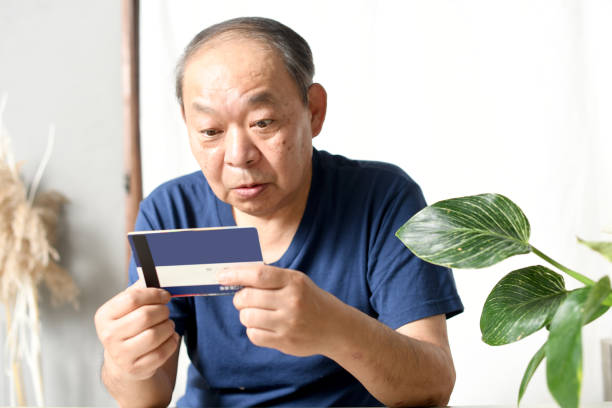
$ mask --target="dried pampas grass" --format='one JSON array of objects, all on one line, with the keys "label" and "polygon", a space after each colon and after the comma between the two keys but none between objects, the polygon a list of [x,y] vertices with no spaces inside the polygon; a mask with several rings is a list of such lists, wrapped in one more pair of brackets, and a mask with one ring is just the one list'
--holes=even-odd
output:
[{"label": "dried pampas grass", "polygon": [[28,275],[34,286],[44,281],[51,293],[55,304],[67,301],[76,305],[77,288],[67,271],[57,264],[59,255],[53,246],[56,242],[58,221],[61,208],[67,201],[63,195],[54,191],[40,193],[32,204],[27,200],[24,186],[17,174],[4,163],[0,163],[0,299],[5,303],[13,301],[24,275]]},{"label": "dried pampas grass", "polygon": [[29,366],[38,406],[43,406],[42,379],[40,373],[40,325],[38,309],[38,287],[42,281],[52,294],[52,303],[56,305],[63,302],[70,302],[77,308],[78,289],[66,270],[58,264],[59,254],[55,248],[60,211],[67,200],[60,192],[50,191],[37,194],[38,185],[50,156],[53,144],[54,132],[51,127],[48,146],[28,192],[19,175],[19,164],[15,164],[10,147],[10,139],[2,121],[2,116],[6,102],[6,95],[0,102],[0,299],[5,307],[7,322],[7,359],[12,365],[6,369],[13,385],[11,392],[11,405],[24,405],[19,368],[19,361],[24,360]]}]

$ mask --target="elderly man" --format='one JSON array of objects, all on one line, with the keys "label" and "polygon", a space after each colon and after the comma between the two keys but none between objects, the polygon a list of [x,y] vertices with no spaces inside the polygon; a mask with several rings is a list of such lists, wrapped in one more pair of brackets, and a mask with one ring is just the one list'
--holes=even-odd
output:
[{"label": "elderly man", "polygon": [[[312,139],[321,132],[326,112],[326,93],[322,85],[312,82],[314,67],[308,44],[291,29],[275,21],[261,18],[241,18],[220,23],[199,33],[187,47],[177,69],[177,95],[188,132],[191,149],[202,170],[165,183],[142,202],[135,230],[230,226],[252,226],[258,229],[265,264],[232,269],[218,276],[220,283],[245,287],[233,296],[176,298],[172,300],[166,291],[135,284],[105,303],[96,314],[96,327],[105,351],[102,380],[122,407],[168,405],[175,383],[179,345],[183,336],[191,360],[186,391],[178,406],[212,406],[292,405],[309,406],[352,405],[446,405],[454,385],[455,373],[446,331],[446,318],[463,311],[450,270],[421,262],[394,237],[394,232],[425,204],[419,187],[398,168],[389,164],[351,160],[313,149]],[[133,261],[129,279],[138,280]]]}]

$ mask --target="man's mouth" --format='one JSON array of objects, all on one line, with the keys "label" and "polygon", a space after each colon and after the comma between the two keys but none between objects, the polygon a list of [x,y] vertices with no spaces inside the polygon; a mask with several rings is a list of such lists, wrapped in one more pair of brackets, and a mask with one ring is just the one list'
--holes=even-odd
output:
[{"label": "man's mouth", "polygon": [[232,190],[240,197],[246,199],[254,198],[262,192],[266,188],[267,184],[261,183],[263,184],[252,183],[254,184],[245,184],[237,186]]}]

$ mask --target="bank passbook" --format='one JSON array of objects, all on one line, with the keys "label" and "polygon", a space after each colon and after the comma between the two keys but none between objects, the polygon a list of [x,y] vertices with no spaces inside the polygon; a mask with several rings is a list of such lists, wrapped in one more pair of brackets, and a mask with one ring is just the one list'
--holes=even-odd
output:
[{"label": "bank passbook", "polygon": [[257,229],[250,227],[222,227],[218,228],[205,228],[170,230],[140,231],[127,233],[136,265],[139,278],[143,279],[147,287],[155,287],[165,289],[174,297],[182,296],[217,295],[231,294],[239,290],[241,286],[228,286],[220,285],[216,277],[218,272],[238,264],[251,263],[263,263],[263,259]]}]

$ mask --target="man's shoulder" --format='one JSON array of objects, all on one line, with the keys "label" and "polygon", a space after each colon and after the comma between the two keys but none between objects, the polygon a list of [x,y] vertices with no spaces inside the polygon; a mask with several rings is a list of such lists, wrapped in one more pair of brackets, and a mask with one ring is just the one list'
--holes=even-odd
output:
[{"label": "man's shoulder", "polygon": [[140,205],[141,211],[147,213],[154,213],[157,218],[162,218],[173,217],[192,213],[203,207],[210,203],[212,193],[204,176],[200,170],[192,173],[169,180],[161,184],[152,191],[147,197],[143,199]]},{"label": "man's shoulder", "polygon": [[207,188],[207,182],[201,171],[195,171],[195,172],[177,177],[173,179],[164,182],[157,187],[146,197],[144,201],[150,201],[154,202],[160,199],[164,199],[168,197],[186,198],[186,194],[204,190]]},{"label": "man's shoulder", "polygon": [[331,171],[338,175],[338,180],[342,185],[351,184],[351,181],[361,184],[364,187],[369,186],[373,187],[388,188],[392,187],[404,189],[411,187],[418,187],[417,183],[400,167],[391,163],[379,161],[353,159],[323,151],[318,151],[318,158],[324,171]]}]

